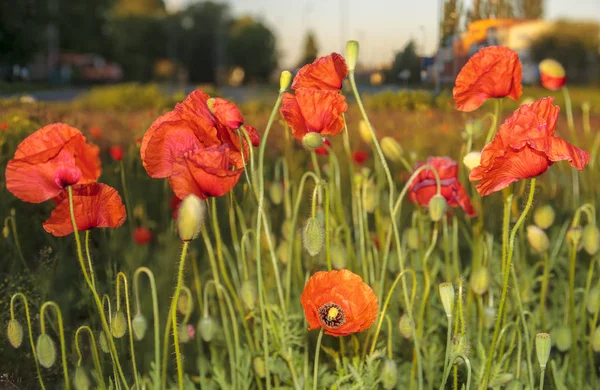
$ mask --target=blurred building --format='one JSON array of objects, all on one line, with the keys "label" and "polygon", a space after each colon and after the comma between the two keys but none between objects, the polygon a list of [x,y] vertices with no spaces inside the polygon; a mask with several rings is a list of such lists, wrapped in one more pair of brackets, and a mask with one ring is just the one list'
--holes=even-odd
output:
[{"label": "blurred building", "polygon": [[94,54],[85,54],[69,52],[62,52],[52,56],[38,55],[28,66],[30,73],[30,80],[34,81],[49,80],[53,82],[62,84],[79,83],[109,83],[122,81],[123,77],[123,71],[120,65],[109,61],[98,55]]}]

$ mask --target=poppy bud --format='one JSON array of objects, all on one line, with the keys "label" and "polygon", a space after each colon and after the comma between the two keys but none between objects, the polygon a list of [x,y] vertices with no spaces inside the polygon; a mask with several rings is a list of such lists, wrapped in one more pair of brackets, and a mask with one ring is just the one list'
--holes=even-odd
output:
[{"label": "poppy bud", "polygon": [[572,345],[572,334],[570,328],[566,326],[559,326],[553,333],[553,337],[552,337],[555,341],[556,346],[559,351],[564,352],[570,349]]},{"label": "poppy bud", "polygon": [[54,364],[56,360],[56,350],[55,345],[51,337],[47,333],[43,333],[38,336],[36,347],[36,351],[38,360],[41,365],[45,368],[51,368]]},{"label": "poppy bud", "polygon": [[346,250],[342,245],[338,243],[334,243],[331,247],[330,252],[332,265],[333,269],[337,270],[346,268],[347,264],[347,254]]},{"label": "poppy bud", "polygon": [[455,292],[453,284],[449,282],[445,282],[440,284],[439,285],[439,292],[443,307],[447,317],[451,317],[453,312],[455,299]]},{"label": "poppy bud", "polygon": [[481,159],[481,152],[473,151],[474,152],[470,152],[464,156],[463,161],[464,165],[470,170],[471,170],[480,165]]},{"label": "poppy bud", "polygon": [[205,215],[206,214],[205,205],[196,195],[190,193],[181,203],[178,210],[177,225],[180,238],[184,241],[191,241],[197,237],[204,223]]},{"label": "poppy bud", "polygon": [[303,231],[303,244],[305,249],[311,256],[315,256],[320,253],[322,249],[324,241],[324,229],[321,223],[317,218],[311,217],[307,221]]},{"label": "poppy bud", "polygon": [[578,250],[580,249],[579,246],[583,234],[582,229],[580,226],[571,226],[567,232],[567,238],[568,242]]},{"label": "poppy bud", "polygon": [[551,349],[551,336],[547,333],[537,333],[536,336],[536,352],[539,365],[542,370],[545,369],[548,361]]},{"label": "poppy bud", "polygon": [[323,145],[323,138],[319,133],[313,132],[308,132],[307,134],[303,136],[302,141],[303,146],[307,149],[309,150],[313,150]]},{"label": "poppy bud", "polygon": [[272,182],[269,188],[269,193],[271,200],[275,205],[279,205],[282,203],[283,197],[283,185],[279,182]]},{"label": "poppy bud", "polygon": [[364,184],[363,195],[364,193],[363,200],[363,207],[367,213],[373,213],[375,210],[379,202],[379,196],[378,198],[379,193],[373,180],[367,180]]},{"label": "poppy bud", "polygon": [[488,291],[490,282],[489,270],[485,267],[479,267],[471,274],[470,285],[471,289],[475,294],[479,295],[483,295]]},{"label": "poppy bud", "polygon": [[82,366],[77,366],[75,372],[73,383],[76,390],[89,390],[91,387],[91,383],[87,374],[85,370]]},{"label": "poppy bud", "polygon": [[430,200],[428,206],[429,213],[430,217],[433,222],[437,222],[441,220],[445,213],[447,209],[447,202],[445,198],[440,194],[435,194]]},{"label": "poppy bud", "polygon": [[406,239],[408,246],[408,248],[414,250],[418,250],[420,241],[419,234],[418,230],[415,228],[409,228],[405,230]]},{"label": "poppy bud", "polygon": [[462,354],[466,356],[470,354],[471,348],[468,338],[459,334],[454,336],[451,346],[451,353],[455,356],[459,354]]},{"label": "poppy bud", "polygon": [[486,306],[483,311],[484,323],[486,329],[490,329],[494,327],[496,319],[497,313],[497,312],[495,308],[490,306]]},{"label": "poppy bud", "polygon": [[111,332],[114,338],[120,338],[124,336],[126,332],[127,326],[127,322],[124,313],[121,311],[117,311],[113,317],[111,323]]},{"label": "poppy bud", "polygon": [[597,353],[598,352],[600,352],[600,326],[596,328],[592,336],[592,350]]},{"label": "poppy bud", "polygon": [[179,342],[183,344],[184,344],[190,341],[190,337],[191,338],[189,333],[187,324],[182,323],[178,325],[178,330]]},{"label": "poppy bud", "polygon": [[277,256],[282,263],[283,265],[288,264],[289,260],[289,244],[287,240],[282,240],[278,247],[277,248],[276,252]]},{"label": "poppy bud", "polygon": [[111,352],[110,351],[108,346],[108,342],[105,334],[104,331],[100,331],[98,336],[99,344],[101,351],[107,354]]},{"label": "poppy bud", "polygon": [[600,231],[597,226],[591,224],[587,224],[583,230],[582,235],[582,242],[584,250],[590,255],[594,255],[598,250],[600,246]]},{"label": "poppy bud", "polygon": [[282,92],[286,91],[289,87],[292,81],[292,75],[289,71],[285,70],[284,72],[283,70],[280,76],[280,92]]},{"label": "poppy bud", "polygon": [[285,220],[287,221],[284,221],[281,227],[281,232],[284,239],[288,240],[291,238],[293,231],[292,227],[291,222],[290,220]]},{"label": "poppy bud", "polygon": [[549,240],[546,234],[543,230],[538,227],[534,225],[528,225],[527,228],[527,238],[530,245],[536,252],[542,253],[548,250],[549,244]]},{"label": "poppy bud", "polygon": [[251,311],[255,308],[256,304],[257,296],[255,287],[252,281],[246,279],[242,284],[240,294],[242,301],[247,309]]},{"label": "poppy bud", "polygon": [[400,162],[402,158],[403,154],[403,150],[399,143],[392,137],[387,136],[382,138],[380,142],[380,146],[385,157],[390,160],[394,162]]},{"label": "poppy bud", "polygon": [[365,143],[369,145],[371,144],[373,140],[372,135],[369,129],[367,124],[364,120],[360,120],[359,125],[359,134],[361,138]]},{"label": "poppy bud", "polygon": [[413,337],[414,324],[410,319],[408,315],[404,314],[400,317],[399,324],[399,330],[401,335],[407,339],[409,339]]},{"label": "poppy bud", "polygon": [[566,73],[564,68],[558,61],[551,59],[546,59],[541,61],[539,65],[540,77],[542,85],[546,88],[550,90],[558,90],[566,84]]},{"label": "poppy bud", "polygon": [[586,303],[586,307],[589,313],[593,315],[594,314],[595,314],[598,309],[600,305],[600,286],[598,285],[597,285],[593,287],[589,291]]},{"label": "poppy bud", "polygon": [[198,324],[198,331],[205,342],[210,342],[213,338],[216,331],[216,324],[212,317],[208,316],[201,318]]},{"label": "poppy bud", "polygon": [[7,332],[8,339],[11,345],[15,348],[19,348],[22,343],[23,337],[23,330],[21,325],[19,321],[15,319],[11,319],[8,323]]},{"label": "poppy bud", "polygon": [[543,229],[547,229],[553,225],[555,218],[555,213],[553,208],[549,205],[544,205],[537,208],[534,212],[534,222],[539,228]]},{"label": "poppy bud", "polygon": [[398,370],[395,361],[387,359],[384,363],[381,374],[381,382],[384,389],[388,390],[395,389],[397,382]]},{"label": "poppy bud", "polygon": [[180,295],[177,304],[177,308],[178,310],[181,314],[186,315],[192,311],[193,307],[193,301],[192,303],[187,295]]},{"label": "poppy bud", "polygon": [[345,59],[348,67],[348,71],[353,73],[356,67],[356,66],[359,49],[359,44],[357,41],[351,40],[347,42],[346,47],[346,57]]},{"label": "poppy bud", "polygon": [[252,364],[253,364],[253,368],[255,372],[259,377],[260,379],[265,378],[266,374],[265,367],[264,359],[260,356],[254,356]]},{"label": "poppy bud", "polygon": [[3,227],[2,234],[5,239],[8,238],[9,234],[9,230],[8,226],[4,225],[6,226]]},{"label": "poppy bud", "polygon": [[134,317],[132,321],[132,328],[135,339],[139,341],[143,339],[145,335],[145,333],[147,329],[147,321],[143,314],[141,313],[137,313]]}]

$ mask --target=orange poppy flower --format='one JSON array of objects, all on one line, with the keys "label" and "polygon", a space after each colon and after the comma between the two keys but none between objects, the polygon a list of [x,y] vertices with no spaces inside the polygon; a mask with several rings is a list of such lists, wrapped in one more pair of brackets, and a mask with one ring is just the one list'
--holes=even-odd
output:
[{"label": "orange poppy flower", "polygon": [[148,228],[144,227],[137,227],[133,232],[133,236],[134,242],[138,245],[143,245],[147,244],[152,241],[153,235],[151,231]]},{"label": "orange poppy flower", "polygon": [[2,123],[1,125],[0,123],[0,128],[4,131],[8,129],[8,124],[6,123]]},{"label": "orange poppy flower", "polygon": [[8,190],[21,200],[33,203],[40,203],[55,197],[67,186],[77,184],[84,184],[96,181],[101,171],[101,166],[98,147],[86,143],[86,139],[80,131],[68,125],[61,123],[55,123],[41,128],[23,140],[19,145],[12,160],[7,164],[6,173],[6,185]]},{"label": "orange poppy flower", "polygon": [[340,90],[342,86],[343,80],[348,76],[348,68],[343,56],[337,53],[332,54],[316,59],[313,63],[305,65],[300,69],[295,77],[291,87],[294,91],[300,88],[306,88],[322,90]]},{"label": "orange poppy flower", "polygon": [[513,100],[517,101],[522,93],[522,69],[517,53],[505,47],[499,46],[493,46],[482,49],[470,58],[457,76],[453,93],[457,110],[468,112],[476,110],[489,98],[502,98],[507,96]]},{"label": "orange poppy flower", "polygon": [[352,157],[353,162],[358,165],[361,165],[365,163],[369,157],[369,153],[367,151],[361,150],[357,150],[353,152]]},{"label": "orange poppy flower", "polygon": [[124,153],[123,149],[121,146],[115,145],[110,147],[109,152],[113,160],[117,161],[121,161],[123,159]]},{"label": "orange poppy flower", "polygon": [[540,79],[542,86],[552,91],[557,90],[563,87],[566,83],[566,73],[564,67],[558,62],[551,59],[547,59],[540,62],[539,67],[540,75]]},{"label": "orange poppy flower", "polygon": [[581,171],[589,163],[590,155],[561,139],[554,136],[557,118],[560,108],[553,105],[553,97],[547,97],[530,104],[523,105],[512,114],[499,128],[492,142],[485,146],[482,152],[480,165],[472,170],[469,177],[470,181],[481,181],[476,187],[479,193],[483,196],[502,189],[520,179],[536,177],[544,172],[556,161],[567,160],[569,164]]},{"label": "orange poppy flower", "polygon": [[331,142],[327,139],[324,139],[323,144],[320,146],[314,149],[314,152],[318,155],[323,156],[327,156],[329,152],[328,150],[332,147],[332,146]]},{"label": "orange poppy flower", "polygon": [[91,136],[96,139],[100,138],[102,135],[102,129],[96,126],[92,127],[91,127],[89,131]]},{"label": "orange poppy flower", "polygon": [[[78,185],[72,186],[73,198],[73,209],[77,225],[79,231],[102,227],[115,228],[120,227],[124,222],[126,218],[126,211],[121,198],[117,191],[113,188],[105,184],[99,183],[89,183],[91,184]],[[65,236],[73,233],[73,228],[70,213],[68,193],[63,190],[54,200],[56,203],[56,207],[52,212],[50,217],[43,225],[44,229],[55,236]]]},{"label": "orange poppy flower", "polygon": [[345,336],[368,329],[375,322],[378,311],[378,301],[374,292],[367,284],[363,282],[361,277],[345,269],[325,272],[321,271],[316,273],[309,278],[301,295],[300,300],[310,327],[309,330],[324,328],[326,334],[334,336]]},{"label": "orange poppy flower", "polygon": [[[452,207],[461,207],[469,217],[475,217],[477,214],[472,205],[466,190],[458,179],[458,163],[449,157],[431,157],[425,162],[420,162],[415,165],[415,170],[426,164],[432,166],[437,172],[440,178],[441,194],[446,200],[448,205]],[[437,192],[437,187],[434,173],[428,169],[423,169],[409,185],[410,200],[424,207],[427,207],[431,199]]]}]

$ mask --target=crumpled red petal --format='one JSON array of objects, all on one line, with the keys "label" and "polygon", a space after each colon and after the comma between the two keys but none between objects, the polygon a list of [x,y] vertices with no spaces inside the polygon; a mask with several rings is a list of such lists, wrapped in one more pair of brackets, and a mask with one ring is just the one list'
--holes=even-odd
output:
[{"label": "crumpled red petal", "polygon": [[348,68],[343,56],[337,53],[333,53],[330,55],[318,58],[313,63],[305,65],[300,69],[295,77],[291,87],[293,91],[302,88],[308,88],[322,90],[340,90],[342,86],[343,80],[348,76]]}]

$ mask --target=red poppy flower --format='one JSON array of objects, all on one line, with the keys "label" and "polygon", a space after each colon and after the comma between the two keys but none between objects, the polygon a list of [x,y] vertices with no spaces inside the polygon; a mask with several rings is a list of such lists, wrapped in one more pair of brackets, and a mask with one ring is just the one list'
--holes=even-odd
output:
[{"label": "red poppy flower", "polygon": [[542,86],[552,91],[557,90],[563,87],[566,83],[566,74],[565,70],[562,65],[558,62],[551,59],[547,59],[540,62],[539,67],[540,75],[540,79]]},{"label": "red poppy flower", "polygon": [[[126,211],[121,198],[115,189],[105,184],[99,183],[89,183],[91,184],[78,185],[72,186],[73,198],[73,209],[76,221],[77,227],[79,231],[102,227],[115,228],[120,227],[124,222],[126,218]],[[65,236],[73,233],[73,228],[70,213],[68,193],[63,190],[54,200],[56,204],[56,208],[52,212],[50,217],[43,225],[44,229],[55,236]]]},{"label": "red poppy flower", "polygon": [[355,150],[352,155],[352,159],[356,164],[361,165],[365,163],[369,156],[369,152],[362,150]]},{"label": "red poppy flower", "polygon": [[113,160],[117,161],[121,161],[123,159],[124,153],[123,148],[120,146],[116,145],[110,147],[109,152]]},{"label": "red poppy flower", "polygon": [[329,152],[329,150],[332,146],[331,142],[327,139],[324,139],[323,144],[320,146],[314,149],[314,152],[318,155],[323,156],[327,156]]},{"label": "red poppy flower", "polygon": [[370,287],[362,281],[361,277],[345,269],[325,272],[320,271],[310,277],[301,295],[300,300],[310,327],[309,330],[324,328],[326,334],[334,336],[345,336],[368,329],[375,322],[378,311],[378,303],[376,295]]},{"label": "red poppy flower", "polygon": [[481,181],[476,187],[479,193],[483,196],[502,189],[520,179],[536,177],[544,172],[556,161],[566,160],[573,166],[579,170],[583,169],[589,161],[590,157],[588,153],[554,136],[559,110],[559,106],[553,106],[553,97],[548,97],[520,107],[500,126],[492,142],[485,146],[482,152],[480,165],[472,170],[469,177],[470,181]]},{"label": "red poppy flower", "polygon": [[[425,164],[430,165],[436,170],[440,178],[441,190],[441,194],[446,200],[448,205],[452,207],[461,207],[469,217],[475,217],[476,213],[465,189],[458,179],[458,163],[449,157],[431,157],[425,162],[420,162],[415,165],[415,170]],[[424,207],[428,206],[430,200],[437,192],[435,175],[430,169],[423,169],[409,185],[410,200]]]},{"label": "red poppy flower", "polygon": [[489,98],[502,98],[507,96],[517,102],[522,92],[522,69],[517,53],[505,47],[499,46],[493,46],[482,49],[470,58],[457,76],[453,93],[457,110],[468,112],[476,110]]},{"label": "red poppy flower", "polygon": [[101,137],[102,135],[102,131],[99,127],[93,126],[95,127],[90,128],[89,132],[92,137],[93,138],[97,139]]},{"label": "red poppy flower", "polygon": [[86,144],[86,139],[79,130],[62,123],[55,123],[41,128],[22,141],[19,145],[13,159],[7,164],[6,173],[6,185],[8,190],[21,200],[33,203],[40,203],[55,197],[67,186],[77,184],[84,184],[96,181],[101,171],[98,146]]},{"label": "red poppy flower", "polygon": [[322,90],[340,90],[342,86],[343,81],[348,74],[348,70],[344,57],[337,53],[332,53],[330,55],[316,59],[313,63],[305,65],[300,69],[295,77],[291,87],[294,91],[300,88],[306,88]]},{"label": "red poppy flower", "polygon": [[144,227],[137,227],[133,232],[133,236],[134,242],[138,245],[144,245],[152,241],[153,235],[151,231],[148,228]]},{"label": "red poppy flower", "polygon": [[280,112],[290,127],[295,138],[301,139],[309,132],[314,132],[326,135],[335,135],[341,132],[344,126],[344,123],[341,115],[347,110],[347,104],[344,96],[333,90],[322,90],[303,88],[296,90],[295,94],[285,93],[283,97],[282,106]]},{"label": "red poppy flower", "polygon": [[6,123],[2,123],[0,126],[0,128],[4,131],[8,129],[8,124]]}]

